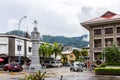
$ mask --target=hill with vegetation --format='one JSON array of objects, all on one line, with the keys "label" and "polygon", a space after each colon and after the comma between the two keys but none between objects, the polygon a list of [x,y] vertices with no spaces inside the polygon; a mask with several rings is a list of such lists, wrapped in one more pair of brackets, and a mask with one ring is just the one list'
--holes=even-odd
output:
[{"label": "hill with vegetation", "polygon": [[71,37],[57,36],[43,35],[41,39],[42,41],[51,43],[51,44],[55,42],[60,43],[64,44],[63,45],[76,47],[79,48],[80,48],[88,46],[89,42],[85,39],[89,36],[87,35],[83,35],[79,37]]},{"label": "hill with vegetation", "polygon": [[18,36],[30,38],[31,37],[29,33],[28,35],[28,32],[23,31],[19,30],[14,30],[12,31],[7,32],[4,34],[11,35],[17,35]]},{"label": "hill with vegetation", "polygon": [[[71,46],[79,48],[85,47],[89,45],[89,41],[85,40],[88,38],[88,35],[84,35],[77,37],[71,37],[57,36],[44,35],[43,34],[41,38],[40,36],[40,39],[41,41],[51,43],[51,44],[55,42],[60,43],[66,46]],[[11,31],[4,34],[6,34],[19,35],[23,37],[26,37],[26,33],[27,32],[23,31],[13,30],[15,31]],[[29,37],[30,39],[30,34],[27,33],[27,34]]]}]

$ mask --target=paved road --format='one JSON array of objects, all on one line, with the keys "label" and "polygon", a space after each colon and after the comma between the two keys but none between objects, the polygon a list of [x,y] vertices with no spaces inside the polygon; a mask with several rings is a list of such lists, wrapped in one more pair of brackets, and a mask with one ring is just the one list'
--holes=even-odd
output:
[{"label": "paved road", "polygon": [[[120,80],[120,76],[98,76],[94,75],[94,73],[89,71],[77,72],[70,72],[69,67],[63,67],[61,68],[54,68],[46,69],[43,71],[47,71],[47,78],[44,79],[46,80]],[[4,72],[0,73],[0,80],[19,80],[19,78],[21,78],[26,77],[24,76],[29,74],[27,73],[23,71],[24,72],[20,72],[14,73]],[[61,78],[61,76],[63,76],[62,79]]]},{"label": "paved road", "polygon": [[13,73],[7,72],[0,72],[0,80],[19,80],[19,79],[24,77],[27,73],[23,72],[17,72]]},{"label": "paved road", "polygon": [[[64,67],[62,68],[46,70],[49,71],[48,73],[52,72],[50,73],[56,73],[54,74],[50,77],[46,78],[45,80],[120,80],[120,76],[107,76],[99,75],[95,75],[94,72],[89,71],[85,70],[82,72],[70,72],[69,68]],[[61,76],[63,76],[62,79],[61,78]]]}]

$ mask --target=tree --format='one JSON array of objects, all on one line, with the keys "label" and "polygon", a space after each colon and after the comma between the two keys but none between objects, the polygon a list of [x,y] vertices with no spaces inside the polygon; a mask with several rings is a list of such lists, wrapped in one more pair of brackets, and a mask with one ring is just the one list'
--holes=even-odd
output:
[{"label": "tree", "polygon": [[68,62],[68,60],[66,56],[67,55],[62,55],[62,59],[61,57],[63,65]]},{"label": "tree", "polygon": [[79,60],[80,52],[79,50],[75,49],[73,51],[74,56],[75,54],[76,60],[76,61]]},{"label": "tree", "polygon": [[62,45],[55,42],[53,45],[49,44],[50,43],[45,43],[41,45],[40,45],[39,49],[39,53],[40,57],[43,57],[43,64],[45,62],[45,58],[50,58],[52,54],[55,54],[55,61],[57,56],[57,55],[61,55],[61,53],[63,46]]},{"label": "tree", "polygon": [[40,45],[39,49],[39,53],[40,57],[43,57],[43,61],[42,64],[44,64],[45,60],[46,49],[45,44],[41,44],[43,45]]},{"label": "tree", "polygon": [[47,57],[51,57],[51,56],[53,53],[53,46],[49,44],[49,46],[47,48],[47,53],[48,51]]},{"label": "tree", "polygon": [[39,49],[39,53],[40,57],[43,57],[43,64],[45,62],[45,58],[48,57],[50,57],[52,53],[52,47],[49,43],[45,43],[41,45],[40,45]]},{"label": "tree", "polygon": [[106,47],[103,51],[102,53],[103,57],[104,58],[107,65],[112,65],[117,66],[115,65],[120,65],[119,60],[120,62],[120,51],[118,47],[114,45],[110,46],[112,47]]},{"label": "tree", "polygon": [[57,56],[57,55],[61,55],[62,47],[62,45],[57,43],[58,42],[54,42],[53,47],[53,54],[55,54],[55,61]]},{"label": "tree", "polygon": [[88,56],[88,51],[86,49],[83,49],[79,52],[83,55],[81,56]]}]

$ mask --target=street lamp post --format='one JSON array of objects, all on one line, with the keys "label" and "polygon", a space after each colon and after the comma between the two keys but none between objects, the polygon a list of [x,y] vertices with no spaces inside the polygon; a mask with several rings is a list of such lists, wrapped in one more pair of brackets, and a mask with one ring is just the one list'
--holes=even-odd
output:
[{"label": "street lamp post", "polygon": [[18,33],[18,40],[19,44],[18,46],[19,56],[19,64],[21,64],[21,60],[20,51],[20,27],[21,21],[25,18],[27,18],[27,16],[22,17],[19,21],[18,26],[19,35]]}]

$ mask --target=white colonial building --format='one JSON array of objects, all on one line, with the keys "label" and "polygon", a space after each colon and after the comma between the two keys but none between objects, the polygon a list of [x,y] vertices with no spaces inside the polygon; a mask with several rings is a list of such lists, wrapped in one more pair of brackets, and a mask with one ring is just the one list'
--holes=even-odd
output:
[{"label": "white colonial building", "polygon": [[[20,55],[22,64],[25,62],[26,61],[24,60],[29,61],[32,55],[32,44],[31,39],[22,37],[21,36],[19,40],[19,36],[14,35],[10,35],[0,34],[0,57],[4,59],[4,63],[7,63],[11,61],[12,60],[18,61]],[[44,43],[40,42],[39,41],[39,45]],[[20,40],[20,44],[19,42]]]},{"label": "white colonial building", "polygon": [[0,36],[0,54],[3,54],[8,55],[9,51],[8,52],[9,48],[8,45],[9,47],[9,41],[8,37],[4,37]]}]

